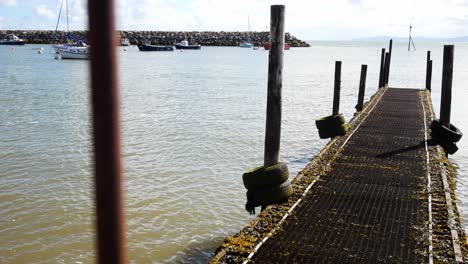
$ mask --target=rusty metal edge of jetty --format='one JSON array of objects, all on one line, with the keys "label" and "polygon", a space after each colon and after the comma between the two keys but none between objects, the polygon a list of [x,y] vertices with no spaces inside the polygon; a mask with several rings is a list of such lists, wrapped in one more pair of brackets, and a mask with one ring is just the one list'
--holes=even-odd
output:
[{"label": "rusty metal edge of jetty", "polygon": [[[292,181],[294,192],[287,203],[282,204],[270,205],[238,233],[226,238],[216,250],[210,263],[239,263],[248,262],[253,253],[268,239],[277,231],[281,229],[281,225],[293,211],[295,207],[313,186],[313,183],[330,171],[331,163],[335,160],[350,137],[361,125],[388,88],[381,88],[366,102],[362,111],[355,114],[348,124],[348,132],[345,136],[333,138],[298,174]],[[426,193],[430,196],[428,208],[427,225],[420,227],[426,230],[428,251],[424,253],[428,258],[428,263],[446,262],[450,259],[466,259],[468,255],[467,237],[460,223],[460,214],[457,207],[454,189],[455,188],[454,179],[455,175],[453,167],[445,156],[444,150],[439,146],[428,146],[430,174],[430,180],[431,186],[425,188]],[[420,90],[421,101],[425,110],[426,123],[429,124],[435,115],[429,90]],[[429,127],[425,127],[427,134],[429,134]],[[451,241],[442,238],[451,237]],[[452,244],[448,248],[447,243]]]}]

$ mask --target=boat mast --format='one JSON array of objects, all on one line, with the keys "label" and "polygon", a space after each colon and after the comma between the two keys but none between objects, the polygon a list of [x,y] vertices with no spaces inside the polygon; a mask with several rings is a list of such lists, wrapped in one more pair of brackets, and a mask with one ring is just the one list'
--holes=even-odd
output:
[{"label": "boat mast", "polygon": [[63,4],[64,0],[62,0],[61,3],[60,9],[59,12],[58,19],[57,21],[55,30],[53,38],[55,39],[58,28],[59,23],[60,19],[63,6]]},{"label": "boat mast", "polygon": [[68,5],[68,0],[66,0],[66,14],[67,28],[66,27],[67,31],[67,35],[69,31],[69,21],[68,8],[69,10]]},{"label": "boat mast", "polygon": [[250,29],[251,31],[250,26],[250,15],[248,15],[248,37],[247,41],[250,43],[251,42],[250,35]]}]

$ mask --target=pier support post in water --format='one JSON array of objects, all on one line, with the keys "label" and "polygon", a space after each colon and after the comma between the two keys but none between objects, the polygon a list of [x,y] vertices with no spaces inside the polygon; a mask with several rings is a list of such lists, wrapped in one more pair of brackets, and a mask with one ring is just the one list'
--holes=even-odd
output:
[{"label": "pier support post in water", "polygon": [[[385,86],[388,86],[389,80],[390,67],[391,63],[392,49],[392,45],[393,41],[394,40],[390,39],[389,44],[389,51],[385,57],[386,59],[387,64],[385,74]],[[387,59],[388,57],[388,61]]]},{"label": "pier support post in water", "polygon": [[333,106],[332,115],[336,116],[339,112],[340,96],[341,76],[341,68],[342,62],[340,61],[336,61],[335,64],[335,74],[334,89]]},{"label": "pier support post in water", "polygon": [[390,60],[389,52],[386,52],[385,57],[384,64],[384,68],[383,83],[383,87],[387,87],[388,86],[387,75],[389,64],[389,58]]},{"label": "pier support post in water", "polygon": [[362,111],[364,100],[365,89],[367,70],[367,65],[362,65],[361,67],[361,71],[359,89],[358,98],[358,102],[356,106],[356,110],[358,111]]},{"label": "pier support post in water", "polygon": [[384,87],[384,73],[385,67],[384,69],[385,63],[385,48],[382,48],[381,55],[380,67],[379,80],[379,87],[377,88],[381,88]]},{"label": "pier support post in water", "polygon": [[431,87],[432,71],[432,60],[430,58],[430,51],[427,51],[426,71],[426,89],[430,91],[431,91]]},{"label": "pier support post in water", "polygon": [[102,0],[100,1],[88,1],[89,24],[91,45],[91,95],[93,119],[94,157],[95,190],[97,246],[97,263],[114,263],[118,264],[126,262],[125,246],[125,223],[124,219],[122,195],[120,145],[119,103],[117,70],[115,26],[114,19],[114,0]]},{"label": "pier support post in water", "polygon": [[443,58],[442,81],[441,95],[440,116],[440,120],[442,124],[446,127],[450,127],[451,106],[452,92],[453,65],[454,51],[454,45],[445,45],[444,48]]},{"label": "pier support post in water", "polygon": [[264,167],[266,168],[278,163],[279,157],[281,126],[282,102],[282,78],[283,60],[284,38],[284,31],[285,9],[285,5],[272,5],[271,8],[270,34],[271,38],[271,45],[269,53],[268,84],[267,107],[265,142],[264,159]]}]

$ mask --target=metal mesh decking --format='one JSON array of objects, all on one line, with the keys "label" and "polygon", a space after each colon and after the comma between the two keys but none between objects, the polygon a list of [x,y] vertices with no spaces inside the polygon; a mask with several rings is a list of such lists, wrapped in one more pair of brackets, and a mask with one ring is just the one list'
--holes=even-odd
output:
[{"label": "metal mesh decking", "polygon": [[262,246],[252,259],[256,263],[420,263],[427,262],[427,258],[423,253],[428,248],[425,244],[427,233],[427,197],[424,193],[427,181],[424,142],[424,124],[423,111],[417,89],[388,89],[380,101],[345,146],[341,153],[332,165],[332,171],[315,183],[311,190],[283,225],[281,229]]}]

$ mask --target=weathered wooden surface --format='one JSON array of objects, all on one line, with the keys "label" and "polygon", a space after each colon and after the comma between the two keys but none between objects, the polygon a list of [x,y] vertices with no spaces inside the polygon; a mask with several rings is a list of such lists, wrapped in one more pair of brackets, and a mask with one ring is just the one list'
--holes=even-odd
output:
[{"label": "weathered wooden surface", "polygon": [[266,128],[265,139],[264,166],[267,167],[278,163],[279,156],[281,129],[282,99],[282,81],[283,61],[284,39],[284,30],[285,6],[281,5],[271,5],[271,20],[270,24],[271,32],[271,47],[269,53],[268,84]]}]

